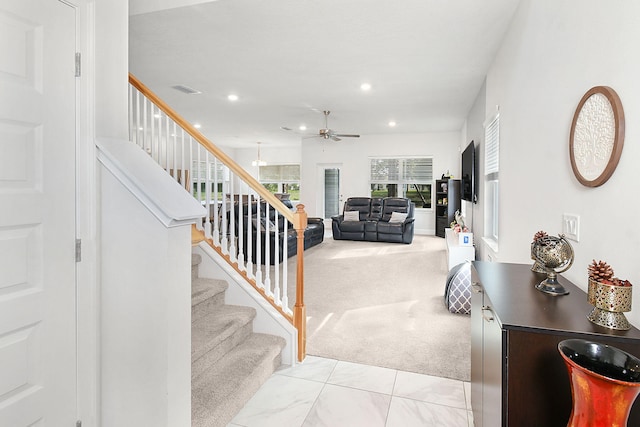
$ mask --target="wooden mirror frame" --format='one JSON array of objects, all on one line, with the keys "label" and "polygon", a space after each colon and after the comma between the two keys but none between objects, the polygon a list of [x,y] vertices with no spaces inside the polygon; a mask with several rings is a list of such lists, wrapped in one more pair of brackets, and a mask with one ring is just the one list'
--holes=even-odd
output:
[{"label": "wooden mirror frame", "polygon": [[[611,176],[616,168],[620,158],[624,144],[625,122],[623,107],[619,97],[615,91],[611,88],[606,86],[596,86],[587,91],[580,101],[574,115],[571,128],[569,150],[572,169],[574,174],[580,183],[588,187],[596,187],[605,183]],[[576,135],[576,127],[579,117],[589,98],[597,94],[601,94],[606,98],[610,105],[613,112],[613,123],[600,121],[592,124],[599,127],[602,126],[612,126],[615,132],[612,149],[605,167],[603,171],[595,178],[590,180],[584,177],[579,165],[576,161],[576,154],[574,150],[574,146]],[[594,117],[595,120],[604,120],[604,117]]]}]

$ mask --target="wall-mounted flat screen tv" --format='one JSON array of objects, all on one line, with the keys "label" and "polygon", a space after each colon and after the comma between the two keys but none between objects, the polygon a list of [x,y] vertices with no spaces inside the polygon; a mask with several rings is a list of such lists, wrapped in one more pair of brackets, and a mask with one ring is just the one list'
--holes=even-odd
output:
[{"label": "wall-mounted flat screen tv", "polygon": [[474,141],[471,141],[462,154],[462,164],[461,171],[462,175],[461,180],[461,199],[475,203],[477,202],[476,192],[477,170],[476,150],[475,149]]}]

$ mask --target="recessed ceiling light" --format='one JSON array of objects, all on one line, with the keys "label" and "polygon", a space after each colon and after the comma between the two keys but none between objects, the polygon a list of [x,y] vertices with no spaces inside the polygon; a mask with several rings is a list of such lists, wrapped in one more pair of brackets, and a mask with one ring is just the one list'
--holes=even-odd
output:
[{"label": "recessed ceiling light", "polygon": [[391,121],[387,124],[391,127],[395,127],[396,126],[396,122],[395,121]]},{"label": "recessed ceiling light", "polygon": [[201,124],[197,123],[194,123],[194,128],[199,129],[201,128]]},{"label": "recessed ceiling light", "polygon": [[307,129],[306,125],[300,125],[299,128],[299,130],[303,131],[307,130]]},{"label": "recessed ceiling light", "polygon": [[229,101],[237,101],[239,99],[238,95],[234,94],[229,94],[228,97],[227,97]]},{"label": "recessed ceiling light", "polygon": [[371,84],[367,83],[362,83],[360,87],[362,91],[369,91],[371,88]]}]

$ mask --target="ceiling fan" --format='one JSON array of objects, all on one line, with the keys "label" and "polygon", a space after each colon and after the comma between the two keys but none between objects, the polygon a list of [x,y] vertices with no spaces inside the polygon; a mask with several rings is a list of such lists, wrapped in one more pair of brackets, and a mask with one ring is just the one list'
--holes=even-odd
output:
[{"label": "ceiling fan", "polygon": [[327,110],[323,111],[325,118],[325,127],[322,129],[320,129],[318,135],[313,137],[320,137],[324,139],[331,139],[335,141],[341,141],[341,137],[353,137],[357,138],[361,135],[353,134],[339,134],[333,130],[328,127],[328,118],[330,111]]}]

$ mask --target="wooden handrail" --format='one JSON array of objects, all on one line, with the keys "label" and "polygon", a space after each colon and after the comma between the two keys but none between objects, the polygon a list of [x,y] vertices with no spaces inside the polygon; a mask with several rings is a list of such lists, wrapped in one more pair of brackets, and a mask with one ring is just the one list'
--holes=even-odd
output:
[{"label": "wooden handrail", "polygon": [[178,114],[167,104],[146,86],[136,78],[133,74],[129,73],[129,83],[142,93],[175,122],[204,147],[218,158],[226,166],[246,182],[264,199],[272,206],[276,208],[281,214],[291,222],[294,223],[293,213],[275,196],[262,185],[251,175],[223,151],[218,148],[190,123]]}]

